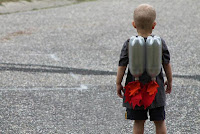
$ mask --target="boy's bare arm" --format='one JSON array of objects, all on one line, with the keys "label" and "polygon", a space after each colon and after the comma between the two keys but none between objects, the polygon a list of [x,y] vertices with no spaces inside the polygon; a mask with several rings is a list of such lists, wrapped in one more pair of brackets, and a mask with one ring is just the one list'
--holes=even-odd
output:
[{"label": "boy's bare arm", "polygon": [[124,73],[125,75],[126,66],[119,66],[118,68],[116,81],[117,91],[117,95],[121,98],[123,98],[122,91],[123,93],[123,85],[122,87],[121,83],[123,79]]},{"label": "boy's bare arm", "polygon": [[167,82],[166,80],[165,85],[167,85],[166,92],[167,93],[171,93],[172,89],[172,72],[170,63],[166,64],[164,64],[163,67],[167,78]]}]

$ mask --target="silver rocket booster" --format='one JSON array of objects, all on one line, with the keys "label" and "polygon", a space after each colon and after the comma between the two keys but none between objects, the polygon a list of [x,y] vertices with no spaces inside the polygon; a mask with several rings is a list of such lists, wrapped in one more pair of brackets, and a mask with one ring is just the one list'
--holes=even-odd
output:
[{"label": "silver rocket booster", "polygon": [[162,42],[160,37],[156,36],[152,37],[153,36],[148,36],[147,40],[146,41],[146,68],[147,72],[151,77],[151,78],[155,80],[155,77],[159,74],[161,70],[162,60]]},{"label": "silver rocket booster", "polygon": [[139,36],[135,37],[137,36],[133,36],[130,38],[128,50],[129,56],[129,69],[131,73],[136,79],[136,80],[140,78],[138,77],[144,72],[145,62],[145,41],[143,37]]}]

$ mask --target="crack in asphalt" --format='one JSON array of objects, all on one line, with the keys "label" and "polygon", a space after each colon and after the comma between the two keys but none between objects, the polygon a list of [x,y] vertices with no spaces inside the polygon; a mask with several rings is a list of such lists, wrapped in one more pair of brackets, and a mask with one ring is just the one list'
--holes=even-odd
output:
[{"label": "crack in asphalt", "polygon": [[[0,71],[11,71],[28,72],[32,72],[49,73],[60,73],[67,74],[71,73],[83,75],[116,75],[117,73],[118,72],[112,71],[95,70],[89,69],[84,69],[68,67],[54,66],[47,65],[31,64],[24,64],[6,63],[0,63]],[[187,75],[173,74],[173,77],[180,78],[188,79],[192,79],[200,81],[200,75]]]}]

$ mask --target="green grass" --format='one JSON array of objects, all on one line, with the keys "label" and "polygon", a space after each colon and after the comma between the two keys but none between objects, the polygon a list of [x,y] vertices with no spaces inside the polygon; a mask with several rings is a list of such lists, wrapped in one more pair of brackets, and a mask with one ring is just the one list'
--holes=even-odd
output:
[{"label": "green grass", "polygon": [[[4,2],[12,2],[23,1],[21,0],[0,0],[0,4],[2,4]],[[77,2],[82,2],[89,1],[93,1],[91,0],[74,0]],[[33,0],[23,0],[26,1],[31,2]],[[41,1],[42,1],[43,0],[41,0]]]},{"label": "green grass", "polygon": [[82,2],[91,1],[95,1],[93,0],[75,0],[78,2]]},{"label": "green grass", "polygon": [[[0,5],[4,2],[13,2],[24,1],[22,0],[0,0]],[[94,0],[74,0],[79,3],[80,2],[92,1]],[[23,0],[26,1],[31,2],[33,0]],[[68,0],[70,1],[72,0]],[[42,1],[43,0],[41,0],[41,1]]]},{"label": "green grass", "polygon": [[[4,2],[13,2],[22,1],[20,0],[0,0],[0,4],[2,4]],[[23,0],[26,1],[31,2],[31,0]]]}]

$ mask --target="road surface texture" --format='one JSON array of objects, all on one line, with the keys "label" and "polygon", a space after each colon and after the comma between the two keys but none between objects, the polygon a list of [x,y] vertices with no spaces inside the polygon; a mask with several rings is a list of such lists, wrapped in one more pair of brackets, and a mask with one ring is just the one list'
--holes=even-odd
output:
[{"label": "road surface texture", "polygon": [[[166,123],[168,130],[168,134],[198,134],[200,131],[200,51],[199,39],[200,35],[199,29],[200,25],[200,4],[199,0],[140,0],[98,0],[46,9],[26,11],[0,15],[0,113],[0,133],[3,134],[131,134],[132,130],[133,122],[124,119],[125,108],[122,107],[122,100],[116,96],[115,81],[120,51],[125,40],[136,34],[136,30],[131,27],[132,13],[135,7],[142,3],[148,3],[154,6],[157,12],[157,25],[153,33],[160,36],[165,39],[171,54],[171,62],[173,70],[173,90],[171,94],[167,95],[166,118]],[[145,125],[145,134],[155,134],[155,129],[153,123],[148,120]]]}]

